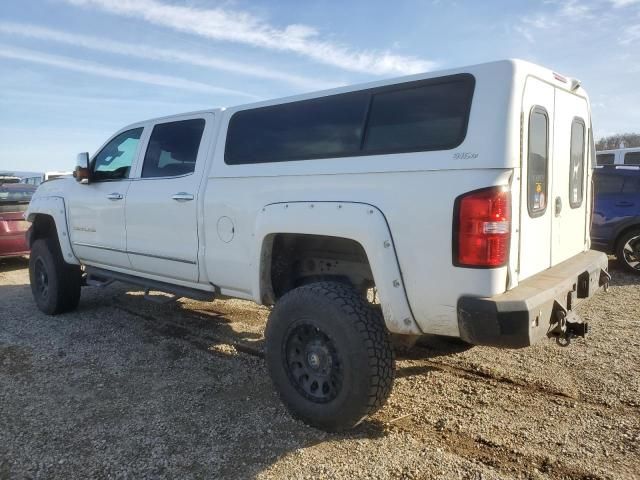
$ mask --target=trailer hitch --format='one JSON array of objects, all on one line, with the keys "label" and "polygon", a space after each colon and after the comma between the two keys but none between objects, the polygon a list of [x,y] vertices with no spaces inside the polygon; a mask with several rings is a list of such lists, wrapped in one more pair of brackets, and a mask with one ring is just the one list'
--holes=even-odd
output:
[{"label": "trailer hitch", "polygon": [[583,321],[581,317],[576,313],[572,311],[568,311],[558,303],[556,303],[548,335],[555,338],[558,345],[564,347],[568,346],[573,338],[580,337],[585,338],[589,330],[588,322]]}]

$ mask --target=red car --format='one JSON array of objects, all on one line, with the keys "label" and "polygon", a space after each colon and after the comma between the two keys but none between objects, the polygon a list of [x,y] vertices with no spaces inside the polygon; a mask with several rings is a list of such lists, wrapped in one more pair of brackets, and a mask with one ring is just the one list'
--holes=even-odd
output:
[{"label": "red car", "polygon": [[29,253],[29,248],[26,241],[26,232],[30,224],[24,220],[23,216],[27,208],[36,187],[31,185],[16,183],[0,183],[0,258],[25,255]]}]

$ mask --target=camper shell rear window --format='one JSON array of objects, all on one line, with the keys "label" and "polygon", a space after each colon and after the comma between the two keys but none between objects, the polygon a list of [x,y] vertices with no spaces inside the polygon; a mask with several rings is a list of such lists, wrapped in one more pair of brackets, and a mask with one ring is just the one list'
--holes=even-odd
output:
[{"label": "camper shell rear window", "polygon": [[546,210],[548,191],[548,164],[549,142],[548,138],[549,132],[549,121],[547,112],[543,107],[535,106],[530,113],[529,123],[527,188],[527,204],[530,217],[537,217],[543,215]]},{"label": "camper shell rear window", "polygon": [[461,144],[466,135],[475,84],[475,78],[468,73],[405,83],[240,111],[232,115],[228,127],[225,151],[225,163],[232,165],[276,162],[452,149]]},{"label": "camper shell rear window", "polygon": [[582,205],[584,190],[584,174],[585,152],[585,124],[583,120],[579,118],[575,118],[572,123],[571,128],[570,151],[569,193],[569,201],[571,208],[577,208]]}]

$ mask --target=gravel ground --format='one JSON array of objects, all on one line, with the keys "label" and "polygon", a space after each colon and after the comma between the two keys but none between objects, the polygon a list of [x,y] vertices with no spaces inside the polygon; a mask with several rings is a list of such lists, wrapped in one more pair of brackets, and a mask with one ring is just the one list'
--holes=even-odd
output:
[{"label": "gravel ground", "polygon": [[180,302],[165,307],[143,300],[141,292],[116,284],[102,289],[85,288],[78,311],[57,317],[41,315],[32,302],[25,259],[0,261],[0,478],[302,478],[629,479],[640,478],[640,279],[615,270],[612,288],[581,307],[582,314],[591,321],[592,335],[563,349],[549,342],[519,352],[477,347],[466,351],[433,339],[399,357],[395,390],[385,408],[348,434],[327,434],[310,428],[290,418],[272,390],[262,358],[263,328],[269,310],[242,301]]}]

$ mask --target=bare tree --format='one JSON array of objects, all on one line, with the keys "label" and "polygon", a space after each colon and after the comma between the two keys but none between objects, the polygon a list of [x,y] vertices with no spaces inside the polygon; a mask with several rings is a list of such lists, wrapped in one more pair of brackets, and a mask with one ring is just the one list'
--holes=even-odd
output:
[{"label": "bare tree", "polygon": [[640,134],[636,133],[626,133],[622,134],[617,134],[601,138],[596,143],[596,150],[598,151],[621,148],[640,147]]}]

